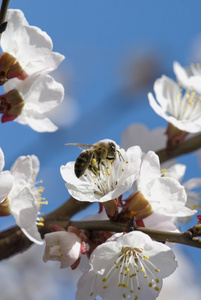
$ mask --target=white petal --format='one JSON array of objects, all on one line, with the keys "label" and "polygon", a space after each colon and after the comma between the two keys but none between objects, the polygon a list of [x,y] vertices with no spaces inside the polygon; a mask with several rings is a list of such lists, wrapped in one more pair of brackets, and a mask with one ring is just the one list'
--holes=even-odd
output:
[{"label": "white petal", "polygon": [[36,222],[37,217],[38,213],[38,208],[35,197],[33,195],[27,187],[26,187],[20,191],[19,192],[15,197],[12,197],[12,190],[9,196],[10,204],[10,208],[18,226],[26,230],[27,228],[27,230],[33,226]]},{"label": "white petal", "polygon": [[4,201],[8,194],[11,190],[13,185],[13,181],[14,181],[13,177],[9,171],[5,171],[0,173],[0,203]]},{"label": "white petal", "polygon": [[[94,299],[97,293],[96,289],[96,285],[95,281],[97,276],[96,273],[93,272],[93,270],[91,270],[82,275],[77,284],[77,287],[76,300],[90,300]],[[93,295],[91,295],[91,293],[93,290]]]},{"label": "white petal", "polygon": [[158,104],[152,94],[153,93],[148,93],[148,97],[149,103],[152,108],[157,114],[163,118],[168,121],[169,117],[165,112],[163,108]]},{"label": "white petal", "polygon": [[165,175],[167,177],[172,177],[180,182],[182,181],[184,175],[186,170],[186,166],[183,164],[176,164],[166,170]]},{"label": "white petal", "polygon": [[1,148],[0,149],[0,171],[2,171],[4,167],[5,163],[4,156],[4,154]]},{"label": "white petal", "polygon": [[158,179],[151,182],[148,188],[150,192],[150,196],[149,201],[154,211],[160,214],[163,214],[167,216],[176,216],[180,217],[185,216],[192,215],[196,213],[196,211],[191,210],[185,206],[187,199],[187,198],[184,187],[180,185],[178,181],[172,178],[163,177]]},{"label": "white petal", "polygon": [[185,87],[188,86],[188,74],[185,69],[185,68],[182,67],[179,63],[175,61],[173,64],[173,69],[178,81]]},{"label": "white petal", "polygon": [[31,157],[32,165],[32,171],[33,169],[35,174],[39,172],[40,167],[40,163],[38,157],[34,155],[29,156]]},{"label": "white petal", "polygon": [[26,125],[24,124],[28,125],[34,130],[38,132],[53,132],[59,129],[58,128],[58,127],[53,124],[48,118],[41,114],[37,112],[32,111],[27,109],[27,110],[22,112],[22,114],[15,119],[15,121],[21,124]]},{"label": "white petal", "polygon": [[25,103],[24,111],[26,108],[31,109],[39,113],[44,113],[50,111],[61,103],[64,97],[64,89],[62,85],[54,80],[54,78],[48,75],[40,75],[36,73],[23,80],[17,87],[18,91],[20,92]]},{"label": "white petal", "polygon": [[193,189],[201,186],[201,178],[193,178],[187,181],[183,184],[185,188],[185,189],[190,190],[192,190]]},{"label": "white petal", "polygon": [[14,163],[12,167],[11,168],[11,172],[15,180],[15,185],[21,186],[24,187],[30,179],[32,179],[33,168],[32,164],[32,160],[31,156],[20,156]]},{"label": "white petal", "polygon": [[178,232],[178,230],[174,223],[175,219],[175,218],[170,217],[163,215],[158,214],[154,212],[151,215],[143,219],[143,224],[144,222],[145,227],[158,230],[167,231]]},{"label": "white petal", "polygon": [[26,228],[21,228],[21,229],[25,235],[26,235],[28,239],[37,244],[42,245],[44,243],[43,240],[42,240],[37,228],[36,224],[32,225],[34,226],[24,229]]},{"label": "white petal", "polygon": [[153,151],[149,151],[148,153],[144,155],[141,166],[138,181],[138,189],[143,192],[145,189],[146,191],[146,185],[152,180],[161,176],[160,164],[159,157]]},{"label": "white petal", "polygon": [[170,102],[171,102],[173,98],[174,100],[176,96],[180,97],[180,90],[178,85],[171,79],[166,76],[163,75],[163,76],[155,81],[154,85],[154,89],[156,96],[156,98],[158,102],[161,106],[163,110],[167,110],[168,107]]}]

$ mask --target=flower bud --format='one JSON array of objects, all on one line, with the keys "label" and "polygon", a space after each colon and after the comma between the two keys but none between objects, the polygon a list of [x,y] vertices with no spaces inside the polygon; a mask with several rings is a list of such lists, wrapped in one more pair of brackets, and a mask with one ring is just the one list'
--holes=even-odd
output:
[{"label": "flower bud", "polygon": [[4,201],[0,203],[0,216],[7,216],[11,215],[11,211],[10,209],[8,197],[4,200]]},{"label": "flower bud", "polygon": [[19,63],[16,59],[15,57],[6,52],[2,52],[4,53],[0,54],[0,85],[4,84],[7,80],[12,78],[16,77],[19,79],[23,80],[27,77],[28,77],[27,73],[24,71]]},{"label": "flower bud", "polygon": [[129,211],[131,211],[131,214],[137,218],[138,220],[141,219],[145,218],[152,214],[153,212],[152,208],[149,202],[148,201],[140,191],[138,191],[132,195],[127,201],[127,206]]},{"label": "flower bud", "polygon": [[12,90],[0,96],[0,113],[3,113],[2,120],[1,118],[2,123],[4,123],[8,121],[11,121],[18,117],[20,115],[24,105],[24,102],[20,94],[17,90]]}]

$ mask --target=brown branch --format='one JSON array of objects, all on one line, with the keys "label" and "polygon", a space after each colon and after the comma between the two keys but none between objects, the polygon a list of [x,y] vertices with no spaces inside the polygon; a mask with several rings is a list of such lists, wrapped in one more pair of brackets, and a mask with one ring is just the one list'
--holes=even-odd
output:
[{"label": "brown branch", "polygon": [[[17,253],[25,251],[32,243],[22,232],[19,227],[16,226],[0,233],[0,260],[7,258]],[[68,226],[68,222],[70,218],[80,211],[87,207],[92,203],[78,201],[72,198],[70,198],[67,202],[54,211],[48,214],[45,218],[44,227],[39,227],[39,231],[44,238],[44,234],[52,231],[53,230],[50,224],[65,219],[65,226]],[[200,134],[186,141],[180,145],[173,151],[169,152],[165,149],[158,151],[157,153],[159,156],[161,162],[164,162],[170,159],[196,150],[201,147],[201,134]],[[197,239],[191,239],[188,244],[195,247]],[[146,227],[142,231],[148,230]],[[150,236],[154,238],[154,236],[150,233]],[[184,239],[185,245],[187,241]],[[117,223],[116,226],[116,231],[117,229]],[[153,231],[152,229],[152,234],[154,234]],[[178,242],[174,240],[173,242]]]},{"label": "brown branch", "polygon": [[2,0],[1,8],[0,13],[0,24],[2,24],[5,20],[6,15],[10,0]]},{"label": "brown branch", "polygon": [[[16,226],[0,233],[0,260],[7,258],[13,255],[26,250],[32,243],[24,234],[18,226]],[[44,226],[38,227],[40,233],[43,238],[44,234],[53,231],[53,228],[51,227],[51,223],[56,223],[57,220],[65,219],[67,223],[70,218],[80,211],[81,211],[88,207],[92,203],[88,202],[84,202],[78,201],[70,197],[70,199],[54,211],[45,216]]]},{"label": "brown branch", "polygon": [[187,140],[178,146],[178,147],[171,151],[167,151],[167,149],[163,149],[156,152],[157,155],[159,156],[160,160],[161,163],[173,158],[189,153],[198,150],[200,147],[201,149],[201,134],[199,134]]},{"label": "brown branch", "polygon": [[[156,230],[143,227],[135,227],[134,230],[140,231],[146,234],[147,234],[153,239],[157,241],[164,242],[178,243],[198,248],[201,248],[201,239],[193,238],[189,237],[190,233],[189,232],[179,233]],[[74,222],[70,222],[70,225],[77,227],[79,229],[84,229],[90,231],[94,230],[98,231],[100,230],[105,231],[120,232],[124,232],[128,229],[126,224],[112,222],[108,220],[103,220],[101,221],[88,221]]]}]

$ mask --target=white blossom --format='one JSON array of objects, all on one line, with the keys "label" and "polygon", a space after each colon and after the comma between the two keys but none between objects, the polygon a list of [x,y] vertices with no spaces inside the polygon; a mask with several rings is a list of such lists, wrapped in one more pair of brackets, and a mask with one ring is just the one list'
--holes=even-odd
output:
[{"label": "white blossom", "polygon": [[56,261],[60,261],[61,265],[60,264],[60,268],[65,268],[70,266],[80,257],[81,253],[81,239],[75,234],[71,232],[61,231],[56,231],[58,232],[54,232],[46,234],[45,235],[45,239],[46,245],[44,254],[43,259],[45,263],[49,260]]},{"label": "white blossom", "polygon": [[183,96],[180,88],[178,84],[171,79],[163,75],[161,78],[156,80],[154,84],[154,90],[156,97],[156,101],[151,92],[148,94],[149,102],[154,111],[160,116],[170,123],[175,127],[182,131],[193,133],[201,131],[201,105],[200,96],[194,92],[186,91]]},{"label": "white blossom", "polygon": [[38,231],[37,227],[37,223],[40,225],[42,219],[38,218],[39,210],[42,204],[48,204],[42,200],[41,194],[44,189],[42,186],[38,187],[37,184],[39,184],[35,181],[39,168],[39,161],[37,157],[33,155],[29,156],[22,156],[17,159],[13,165],[11,169],[11,173],[14,179],[13,187],[7,197],[9,203],[9,207],[11,212],[15,219],[17,224],[28,238],[32,241],[38,244],[42,244],[43,242]]},{"label": "white blossom", "polygon": [[164,175],[167,176],[172,177],[178,180],[184,186],[187,196],[187,201],[186,206],[192,209],[200,208],[200,204],[199,201],[200,197],[200,193],[193,191],[195,189],[201,187],[201,178],[192,178],[186,181],[187,182],[182,182],[185,174],[186,168],[186,166],[182,164],[175,164],[170,168],[166,169]]},{"label": "white blossom", "polygon": [[90,260],[91,269],[81,277],[78,282],[76,299],[79,300],[84,299],[88,300],[89,299],[94,300],[97,294],[106,300],[114,299],[118,300],[125,299],[145,299],[154,300],[158,295],[162,287],[162,283],[163,279],[173,273],[177,266],[174,254],[169,247],[161,243],[154,241],[152,241],[150,237],[144,233],[135,231],[123,235],[118,238],[102,244],[95,249],[92,254]]},{"label": "white blossom", "polygon": [[141,192],[145,198],[151,205],[154,212],[164,215],[174,217],[178,217],[189,216],[195,214],[196,212],[186,207],[187,196],[184,187],[174,178],[165,176],[161,171],[160,166],[159,158],[153,151],[149,151],[148,153],[144,155],[140,169],[139,176],[137,180],[137,190]]},{"label": "white blossom", "polygon": [[61,103],[64,97],[64,89],[62,85],[54,80],[51,76],[47,75],[41,75],[38,73],[36,73],[19,82],[17,86],[17,89],[21,96],[24,102],[24,106],[21,113],[14,121],[24,125],[28,125],[34,130],[40,132],[51,132],[55,131],[59,128],[53,124],[45,115],[48,111],[52,110]]},{"label": "white blossom", "polygon": [[[29,75],[39,72],[42,74],[47,74],[52,71],[55,70],[64,58],[64,56],[58,53],[52,51],[53,46],[51,38],[47,34],[39,28],[34,26],[30,26],[27,21],[22,11],[17,9],[9,9],[6,16],[6,20],[8,23],[6,30],[3,33],[1,37],[1,47],[3,51],[8,53],[16,58],[25,72]],[[9,85],[10,89],[16,86],[16,83],[20,80],[16,79],[11,79],[13,80],[9,80]]]},{"label": "white blossom", "polygon": [[187,68],[183,68],[178,62],[174,62],[173,65],[173,69],[178,81],[184,87],[188,89],[191,89],[200,94],[201,94],[201,66],[198,62],[198,64],[192,64]]},{"label": "white blossom", "polygon": [[117,150],[120,152],[121,156],[117,155],[117,157],[112,164],[110,162],[104,161],[105,165],[100,164],[100,173],[94,176],[94,173],[87,169],[84,174],[79,178],[77,178],[74,172],[74,166],[75,162],[70,162],[65,165],[61,165],[60,171],[63,178],[66,182],[66,187],[71,195],[76,199],[82,201],[97,202],[103,202],[118,198],[120,196],[131,188],[138,175],[140,165],[141,161],[141,150],[139,146],[135,146],[130,148],[126,151],[122,148]]},{"label": "white blossom", "polygon": [[5,164],[4,155],[2,150],[0,147],[0,203],[2,203],[6,198],[8,194],[12,188],[13,184],[13,178],[10,172],[11,171],[3,171],[4,166]]}]

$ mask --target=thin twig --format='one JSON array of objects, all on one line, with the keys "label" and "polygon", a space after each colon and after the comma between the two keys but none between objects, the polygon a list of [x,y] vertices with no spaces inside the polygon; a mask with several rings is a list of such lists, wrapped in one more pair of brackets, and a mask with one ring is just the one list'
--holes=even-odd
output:
[{"label": "thin twig", "polygon": [[[156,230],[143,227],[135,227],[134,229],[138,231],[145,232],[143,233],[147,234],[153,239],[157,241],[164,242],[178,243],[198,248],[201,248],[201,239],[194,238],[190,239],[186,234],[187,233],[179,233],[163,231]],[[74,222],[70,222],[70,225],[77,227],[79,229],[84,229],[90,231],[104,231],[121,232],[125,232],[127,228],[126,224],[112,222],[107,220],[103,221],[88,221]]]},{"label": "thin twig", "polygon": [[1,5],[0,16],[0,24],[2,24],[5,20],[6,15],[10,0],[3,0]]}]

